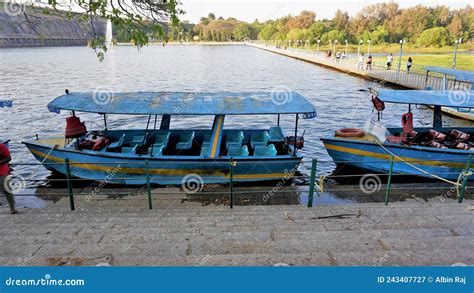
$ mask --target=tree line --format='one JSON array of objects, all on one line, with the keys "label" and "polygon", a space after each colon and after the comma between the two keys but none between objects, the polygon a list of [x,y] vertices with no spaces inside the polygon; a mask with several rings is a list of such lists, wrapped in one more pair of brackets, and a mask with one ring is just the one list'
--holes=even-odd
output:
[{"label": "tree line", "polygon": [[233,18],[218,18],[212,13],[200,19],[199,23],[195,24],[184,22],[166,28],[166,41],[242,41],[246,39],[257,40],[300,40],[314,44],[319,40],[324,44],[336,40],[340,43],[348,42],[353,43],[370,40],[372,44],[395,43],[404,40],[422,46],[431,46],[440,47],[448,45],[461,38],[466,42],[472,42],[474,30],[474,9],[470,6],[460,9],[451,9],[445,6],[428,7],[421,5],[403,9],[395,2],[368,5],[351,18],[346,11],[338,10],[332,19],[317,20],[315,11],[303,11],[297,16],[288,15],[277,19],[260,22],[256,20],[250,24]]}]

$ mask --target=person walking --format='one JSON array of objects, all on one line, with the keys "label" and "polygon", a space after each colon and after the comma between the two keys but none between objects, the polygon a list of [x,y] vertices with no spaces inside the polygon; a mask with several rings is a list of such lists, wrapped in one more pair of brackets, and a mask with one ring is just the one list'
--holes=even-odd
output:
[{"label": "person walking", "polygon": [[390,70],[393,62],[393,55],[390,53],[387,58],[387,70]]},{"label": "person walking", "polygon": [[358,66],[358,70],[364,70],[364,53],[362,53],[359,55]]},{"label": "person walking", "polygon": [[369,55],[367,60],[367,64],[365,65],[367,65],[366,70],[372,70],[372,57],[373,56]]},{"label": "person walking", "polygon": [[10,172],[10,168],[8,163],[11,161],[11,156],[8,147],[4,143],[0,143],[0,193],[4,193],[6,197],[8,203],[10,207],[10,214],[14,214],[18,213],[15,207],[14,195],[11,193],[10,188],[7,187],[8,181],[8,176]]},{"label": "person walking", "polygon": [[410,73],[410,70],[412,66],[412,62],[413,62],[411,57],[409,57],[407,63],[406,62],[407,72]]}]

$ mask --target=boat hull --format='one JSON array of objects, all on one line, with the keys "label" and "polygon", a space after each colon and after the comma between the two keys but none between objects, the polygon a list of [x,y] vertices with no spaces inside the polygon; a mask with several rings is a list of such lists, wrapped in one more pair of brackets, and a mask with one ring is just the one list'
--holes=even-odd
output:
[{"label": "boat hull", "polygon": [[[180,185],[189,181],[204,184],[217,184],[230,183],[230,157],[225,157],[214,159],[192,156],[163,156],[155,157],[114,153],[91,151],[79,151],[63,148],[55,148],[48,144],[33,142],[24,142],[34,157],[48,169],[62,174],[66,174],[65,160],[68,159],[70,163],[70,173],[72,177],[115,184],[142,185],[147,182],[147,163],[150,183],[162,185]],[[301,161],[301,156],[287,156],[277,157],[236,157],[232,159],[236,162],[233,168],[233,182],[251,182],[281,180],[293,176]]]},{"label": "boat hull", "polygon": [[[384,144],[383,147],[375,142],[336,138],[323,138],[322,140],[328,153],[339,168],[350,167],[355,167],[379,174],[388,174],[390,167],[391,154],[395,156],[393,164],[393,173],[412,176],[417,176],[434,179],[433,175],[449,180],[456,181],[463,172],[466,166],[469,156],[474,154],[474,151],[446,149],[438,149],[426,147],[414,146],[405,146],[390,144]],[[473,180],[474,176],[470,175],[469,180]]]}]

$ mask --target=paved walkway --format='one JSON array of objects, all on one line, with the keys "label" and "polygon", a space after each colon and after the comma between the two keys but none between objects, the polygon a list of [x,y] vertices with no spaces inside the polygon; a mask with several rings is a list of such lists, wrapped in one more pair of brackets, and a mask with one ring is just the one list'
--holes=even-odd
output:
[{"label": "paved walkway", "polygon": [[[351,74],[367,78],[394,84],[413,89],[423,89],[429,86],[433,89],[438,90],[443,90],[443,79],[439,76],[432,76],[431,72],[427,80],[426,71],[420,72],[413,72],[409,73],[403,70],[405,65],[402,63],[402,70],[398,72],[398,64],[396,58],[391,70],[387,70],[385,66],[381,66],[373,65],[373,70],[361,70],[358,66],[356,57],[337,62],[333,59],[329,59],[325,58],[323,52],[319,52],[291,48],[283,49],[277,48],[272,45],[266,45],[254,43],[247,43],[247,45],[268,51],[320,65]],[[454,88],[471,89],[470,83],[460,83],[453,80],[448,80],[448,88]],[[365,63],[363,67],[365,68]]]},{"label": "paved walkway", "polygon": [[213,204],[204,206],[199,202],[187,201],[182,194],[166,195],[154,190],[154,210],[148,210],[146,197],[142,195],[113,199],[96,196],[87,201],[76,199],[76,211],[70,211],[68,197],[55,202],[48,202],[47,207],[42,209],[21,209],[19,215],[9,215],[7,208],[0,208],[0,265],[189,265],[193,266],[208,265],[365,265],[371,266],[392,265],[451,265],[457,263],[474,265],[474,201],[468,200],[461,204],[448,200],[433,199],[428,202],[415,200],[393,203],[387,206],[380,203],[354,204],[308,208],[297,205],[259,206],[235,206],[233,210],[226,206]]}]

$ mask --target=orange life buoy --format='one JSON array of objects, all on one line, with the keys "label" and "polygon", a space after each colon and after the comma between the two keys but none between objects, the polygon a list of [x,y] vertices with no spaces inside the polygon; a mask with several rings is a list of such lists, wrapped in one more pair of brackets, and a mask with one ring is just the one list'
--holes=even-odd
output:
[{"label": "orange life buoy", "polygon": [[92,150],[96,150],[96,151],[101,149],[107,145],[109,144],[109,139],[106,137],[104,137],[96,141],[92,148]]},{"label": "orange life buoy", "polygon": [[366,134],[365,133],[363,129],[353,128],[342,128],[344,129],[337,130],[335,134],[336,137],[362,137]]}]

